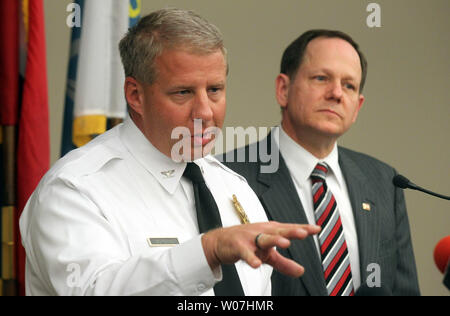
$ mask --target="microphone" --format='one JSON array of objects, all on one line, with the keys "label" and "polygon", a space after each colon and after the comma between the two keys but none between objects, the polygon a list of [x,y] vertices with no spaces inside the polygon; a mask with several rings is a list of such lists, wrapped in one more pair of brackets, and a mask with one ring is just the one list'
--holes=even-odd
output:
[{"label": "microphone", "polygon": [[450,236],[447,236],[440,240],[437,244],[434,250],[434,258],[436,265],[441,272],[444,273],[449,262],[450,258]]},{"label": "microphone", "polygon": [[444,274],[444,278],[443,282],[446,287],[450,290],[450,235],[440,240],[436,246],[433,254],[436,265],[440,271]]},{"label": "microphone", "polygon": [[450,197],[433,192],[423,188],[413,183],[408,179],[400,174],[399,174],[393,177],[393,184],[397,187],[403,189],[408,189],[417,190],[443,199],[450,200]]},{"label": "microphone", "polygon": [[393,296],[392,292],[388,288],[380,286],[381,287],[369,287],[366,283],[362,283],[358,290],[356,291],[355,296]]}]

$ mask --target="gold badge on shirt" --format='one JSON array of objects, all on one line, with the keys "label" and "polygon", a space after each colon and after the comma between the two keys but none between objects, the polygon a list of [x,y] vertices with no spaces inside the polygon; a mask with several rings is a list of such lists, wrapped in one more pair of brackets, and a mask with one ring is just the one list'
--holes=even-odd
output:
[{"label": "gold badge on shirt", "polygon": [[249,224],[250,222],[247,215],[242,207],[240,203],[237,199],[236,195],[233,194],[233,198],[232,202],[237,213],[241,221],[241,224]]}]

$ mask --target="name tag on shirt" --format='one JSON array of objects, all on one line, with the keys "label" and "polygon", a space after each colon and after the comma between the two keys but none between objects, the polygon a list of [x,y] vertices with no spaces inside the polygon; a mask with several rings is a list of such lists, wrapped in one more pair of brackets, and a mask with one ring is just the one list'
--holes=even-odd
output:
[{"label": "name tag on shirt", "polygon": [[151,237],[146,239],[150,247],[171,247],[175,246],[179,244],[178,238],[173,237],[159,238],[153,238]]}]

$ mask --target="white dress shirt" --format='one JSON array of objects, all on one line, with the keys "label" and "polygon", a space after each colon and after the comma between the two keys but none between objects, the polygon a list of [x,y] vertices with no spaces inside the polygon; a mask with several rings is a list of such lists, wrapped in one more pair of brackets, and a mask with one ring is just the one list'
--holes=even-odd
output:
[{"label": "white dress shirt", "polygon": [[[348,249],[354,287],[355,291],[361,285],[358,242],[355,223],[350,200],[344,176],[339,165],[337,143],[329,156],[321,160],[318,159],[296,142],[284,131],[282,127],[274,128],[274,135],[276,140],[279,140],[279,146],[280,152],[286,163],[289,170],[308,220],[308,224],[316,224],[314,212],[312,192],[312,185],[310,177],[318,162],[325,162],[329,167],[329,171],[326,178],[327,185],[335,197],[339,213],[341,218],[344,234]],[[318,235],[314,235],[314,239],[319,257],[320,259],[320,249]]]},{"label": "white dress shirt", "polygon": [[[176,163],[158,151],[145,137],[128,116],[124,123],[98,137],[85,146],[73,151],[58,161],[44,177],[28,202],[20,219],[20,231],[27,256],[26,267],[26,295],[214,295],[213,287],[221,278],[221,269],[211,271],[204,254],[198,229],[192,183],[181,176],[187,163]],[[268,221],[266,215],[258,199],[245,180],[209,155],[196,161],[203,171],[204,178],[214,197],[219,209],[223,226],[241,224],[232,203],[232,194],[236,195],[252,223]],[[235,264],[246,295],[271,295],[270,277],[273,269],[267,265],[254,269],[241,260]],[[173,246],[164,243],[158,247],[150,246],[147,238],[176,238],[180,244]]]}]

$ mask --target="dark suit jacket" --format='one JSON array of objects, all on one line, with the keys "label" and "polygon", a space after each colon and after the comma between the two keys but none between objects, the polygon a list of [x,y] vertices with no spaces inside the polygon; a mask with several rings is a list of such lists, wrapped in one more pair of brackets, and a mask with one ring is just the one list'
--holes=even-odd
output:
[{"label": "dark suit jacket", "polygon": [[[367,279],[371,279],[377,271],[373,264],[379,264],[381,285],[383,289],[387,289],[395,295],[420,295],[407,215],[403,191],[393,186],[392,179],[396,173],[393,168],[369,156],[339,147],[339,163],[347,184],[356,225],[359,247],[361,275],[361,282],[365,283]],[[246,162],[228,162],[232,155],[236,161],[237,151],[228,154],[223,160],[226,165],[246,178],[262,203],[270,220],[288,223],[307,223],[306,216],[289,171],[281,155],[279,157],[279,167],[275,173],[261,173],[261,166],[265,164],[258,158],[256,162],[249,162],[249,151],[262,143],[258,143],[245,147]],[[321,262],[312,237],[308,237],[305,241],[293,241],[288,250],[279,250],[283,254],[301,264],[305,269],[305,274],[296,280],[275,271],[272,277],[272,295],[327,295]],[[371,211],[363,210],[362,203],[370,203]],[[263,143],[268,142],[270,148],[273,142],[269,136]]]}]

